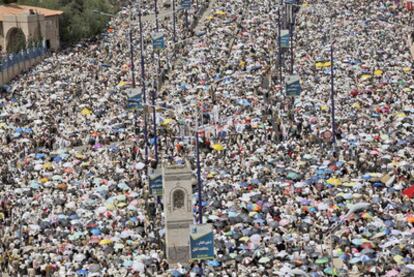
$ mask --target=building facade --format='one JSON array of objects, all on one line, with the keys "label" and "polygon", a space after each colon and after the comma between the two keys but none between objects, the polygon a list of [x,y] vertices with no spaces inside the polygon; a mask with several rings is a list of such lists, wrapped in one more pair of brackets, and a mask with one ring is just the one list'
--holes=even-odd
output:
[{"label": "building facade", "polygon": [[166,226],[166,256],[170,264],[187,264],[190,258],[189,231],[190,224],[193,224],[192,201],[192,172],[189,164],[179,165],[173,165],[163,164],[163,171],[164,197],[164,210]]},{"label": "building facade", "polygon": [[9,4],[9,5],[0,5],[0,45],[2,53],[14,53],[26,48],[30,47],[38,43],[42,43],[44,42],[49,49],[54,51],[58,50],[60,46],[59,25],[59,17],[63,12],[61,11],[23,5]]}]

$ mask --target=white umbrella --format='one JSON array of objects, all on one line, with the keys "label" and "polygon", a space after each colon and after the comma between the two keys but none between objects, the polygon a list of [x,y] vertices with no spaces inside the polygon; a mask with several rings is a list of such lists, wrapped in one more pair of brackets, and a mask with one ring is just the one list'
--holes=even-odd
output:
[{"label": "white umbrella", "polygon": [[121,232],[120,237],[124,239],[129,237],[133,235],[133,232],[130,230],[125,230]]},{"label": "white umbrella", "polygon": [[138,162],[135,166],[136,169],[138,170],[142,170],[145,166],[145,164],[141,162]]},{"label": "white umbrella", "polygon": [[86,258],[85,255],[81,254],[77,254],[75,255],[74,256],[74,260],[78,262],[80,262],[84,260]]},{"label": "white umbrella", "polygon": [[308,274],[302,270],[297,268],[296,268],[292,270],[291,269],[290,273],[295,275],[299,275],[308,277],[310,275]]},{"label": "white umbrella", "polygon": [[370,203],[365,202],[361,202],[350,206],[347,215],[344,217],[347,217],[353,213],[357,212],[358,211],[365,210],[370,207]]},{"label": "white umbrella", "polygon": [[145,270],[145,265],[143,263],[136,261],[134,261],[132,265],[132,269],[133,271],[143,273]]}]

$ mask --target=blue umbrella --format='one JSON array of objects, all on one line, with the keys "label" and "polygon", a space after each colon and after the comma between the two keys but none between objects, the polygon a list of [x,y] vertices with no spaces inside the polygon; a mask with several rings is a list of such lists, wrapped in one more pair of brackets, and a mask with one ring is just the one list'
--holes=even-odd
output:
[{"label": "blue umbrella", "polygon": [[356,257],[352,258],[349,262],[349,263],[354,264],[355,264],[361,261],[361,257]]},{"label": "blue umbrella", "polygon": [[259,223],[257,224],[263,225],[264,224],[264,220],[260,218],[257,219],[256,220],[255,218],[254,223]]},{"label": "blue umbrella", "polygon": [[46,157],[46,155],[42,153],[36,153],[35,155],[35,159],[42,159]]},{"label": "blue umbrella", "polygon": [[372,260],[369,256],[365,255],[362,255],[361,258],[361,262],[363,263],[367,263],[371,261]]},{"label": "blue umbrella", "polygon": [[174,269],[171,273],[171,276],[175,277],[179,277],[183,276],[179,271],[175,270]]},{"label": "blue umbrella", "polygon": [[181,83],[180,85],[180,89],[183,90],[188,90],[188,85],[184,83]]},{"label": "blue umbrella", "polygon": [[91,234],[97,236],[101,235],[101,232],[98,228],[94,228],[90,230]]},{"label": "blue umbrella", "polygon": [[39,189],[40,187],[39,183],[35,181],[31,181],[30,186],[32,189]]},{"label": "blue umbrella", "polygon": [[246,99],[241,99],[237,101],[238,104],[243,106],[247,106],[246,107],[251,105],[249,101]]},{"label": "blue umbrella", "polygon": [[219,261],[215,260],[210,260],[212,261],[208,261],[207,263],[209,266],[216,267],[220,266],[221,264]]},{"label": "blue umbrella", "polygon": [[124,260],[123,265],[125,267],[131,267],[133,263],[133,261],[131,260]]},{"label": "blue umbrella", "polygon": [[120,183],[116,186],[119,188],[123,190],[129,190],[130,189],[128,185],[127,184],[122,182],[123,183]]},{"label": "blue umbrella", "polygon": [[59,162],[63,161],[63,158],[60,156],[56,156],[53,158],[53,162],[59,163]]},{"label": "blue umbrella", "polygon": [[151,145],[155,145],[156,140],[155,136],[154,138],[151,138],[149,142],[150,142]]},{"label": "blue umbrella", "polygon": [[75,273],[79,276],[87,276],[88,275],[88,271],[84,269],[81,269],[79,270]]},{"label": "blue umbrella", "polygon": [[261,183],[261,181],[259,179],[255,178],[250,181],[253,185],[254,184],[257,185]]},{"label": "blue umbrella", "polygon": [[74,213],[70,215],[69,218],[70,220],[74,220],[79,219],[79,216],[75,213]]},{"label": "blue umbrella", "polygon": [[336,164],[337,167],[342,167],[344,164],[344,162],[342,161],[337,161]]},{"label": "blue umbrella", "polygon": [[372,177],[370,175],[366,174],[367,175],[363,175],[362,178],[362,179],[367,180],[371,179]]},{"label": "blue umbrella", "polygon": [[233,211],[229,211],[228,213],[228,217],[230,218],[233,217],[237,217],[238,215],[238,213]]},{"label": "blue umbrella", "polygon": [[384,184],[380,182],[376,182],[372,184],[374,185],[373,186],[378,188],[379,187],[383,187],[384,185]]},{"label": "blue umbrella", "polygon": [[312,176],[312,177],[306,180],[305,181],[306,184],[308,185],[312,185],[317,183],[320,178],[317,176]]}]

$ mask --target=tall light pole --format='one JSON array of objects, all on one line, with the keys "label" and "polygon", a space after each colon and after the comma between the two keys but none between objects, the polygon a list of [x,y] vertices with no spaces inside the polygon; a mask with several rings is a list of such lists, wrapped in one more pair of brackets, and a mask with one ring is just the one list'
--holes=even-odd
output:
[{"label": "tall light pole", "polygon": [[331,87],[330,91],[331,111],[332,138],[333,150],[333,155],[337,154],[336,153],[336,132],[335,111],[335,101],[334,96],[335,98],[334,83],[334,61],[333,59],[334,49],[333,47],[334,41],[331,41],[330,48],[330,68],[331,72],[330,77],[330,83]]},{"label": "tall light pole", "polygon": [[[146,107],[146,90],[145,69],[144,48],[143,30],[142,19],[142,15],[140,2],[139,1],[138,14],[139,20],[140,40],[140,44],[141,66],[141,81],[143,97],[144,107]],[[148,132],[147,115],[146,108],[144,108],[144,131],[145,153],[145,164],[148,165]]]},{"label": "tall light pole", "polygon": [[176,43],[176,3],[175,1],[177,0],[172,0],[173,12],[173,42]]},{"label": "tall light pole", "polygon": [[154,0],[154,4],[155,18],[156,28],[157,32],[159,30],[159,26],[158,13],[158,7],[157,0]]},{"label": "tall light pole", "polygon": [[130,52],[131,73],[132,83],[132,87],[136,89],[135,73],[134,54],[133,41],[132,29],[131,24],[131,11],[129,17],[130,22],[129,31]]},{"label": "tall light pole", "polygon": [[196,121],[196,128],[195,132],[196,146],[196,158],[197,174],[197,178],[198,198],[198,209],[199,209],[198,213],[199,218],[198,219],[199,224],[203,224],[203,216],[202,197],[202,189],[201,170],[200,160],[199,145],[199,136],[198,123],[199,117],[198,119],[198,114],[197,112]]},{"label": "tall light pole", "polygon": [[280,6],[278,9],[278,54],[279,74],[279,82],[282,83],[282,56],[281,39],[281,17]]},{"label": "tall light pole", "polygon": [[[294,16],[292,11],[291,13],[290,20],[291,20],[290,25],[290,55],[291,53],[290,62],[290,74],[293,74],[294,56],[294,43],[293,39],[294,23]],[[291,5],[290,7],[291,11],[293,7]]]}]

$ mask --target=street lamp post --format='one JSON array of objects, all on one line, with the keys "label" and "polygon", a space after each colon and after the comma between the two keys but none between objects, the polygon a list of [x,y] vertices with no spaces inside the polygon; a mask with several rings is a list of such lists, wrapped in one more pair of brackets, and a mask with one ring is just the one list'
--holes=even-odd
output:
[{"label": "street lamp post", "polygon": [[157,0],[154,0],[154,5],[155,17],[156,29],[158,32],[159,28],[159,24],[158,13],[158,7]]},{"label": "street lamp post", "polygon": [[[139,19],[140,40],[140,44],[141,66],[141,83],[143,95],[143,101],[144,107],[146,104],[146,90],[145,69],[144,48],[143,29],[142,20],[142,16],[141,7],[139,3],[138,15]],[[145,152],[145,163],[147,166],[148,162],[148,134],[147,113],[144,109],[144,130]]]},{"label": "street lamp post", "polygon": [[330,68],[331,72],[330,77],[330,83],[331,87],[330,91],[331,111],[331,117],[332,133],[333,155],[335,155],[336,151],[336,132],[335,111],[335,103],[334,99],[335,95],[334,88],[334,61],[333,59],[334,49],[333,47],[334,41],[331,41],[330,48]]},{"label": "street lamp post", "polygon": [[135,88],[136,88],[135,73],[134,55],[133,40],[132,29],[130,26],[129,30],[129,34],[130,50],[130,57],[131,69],[132,87]]},{"label": "street lamp post", "polygon": [[177,0],[172,0],[173,12],[173,41],[175,44],[176,40],[176,3],[175,1]]},{"label": "street lamp post", "polygon": [[196,140],[196,158],[197,174],[197,178],[198,198],[198,206],[199,212],[198,216],[199,216],[198,220],[199,224],[203,224],[203,218],[202,195],[202,189],[201,170],[200,162],[199,143],[199,138],[198,121],[198,117],[197,115],[196,122],[195,138]]},{"label": "street lamp post", "polygon": [[282,56],[281,39],[281,19],[280,6],[278,9],[278,54],[279,74],[279,81],[281,84],[282,80]]},{"label": "street lamp post", "polygon": [[294,43],[293,39],[294,23],[294,17],[293,13],[291,13],[290,20],[291,20],[290,25],[290,52],[291,56],[290,57],[291,59],[290,64],[290,74],[293,74],[294,56]]},{"label": "street lamp post", "polygon": [[152,93],[153,117],[153,127],[154,145],[154,152],[156,164],[158,163],[158,141],[157,132],[156,113],[156,107],[155,105],[157,85],[157,81],[154,82],[154,87]]}]

